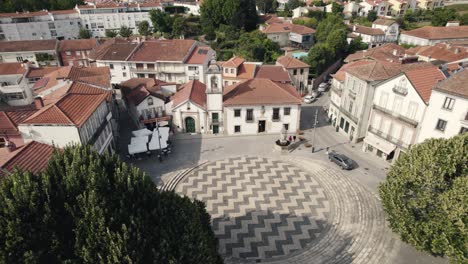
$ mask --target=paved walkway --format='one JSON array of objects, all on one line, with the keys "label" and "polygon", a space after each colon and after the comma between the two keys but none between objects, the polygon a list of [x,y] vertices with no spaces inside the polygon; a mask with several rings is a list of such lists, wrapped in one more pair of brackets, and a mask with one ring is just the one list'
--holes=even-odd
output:
[{"label": "paved walkway", "polygon": [[335,170],[326,167],[317,162],[299,158],[278,160],[264,157],[247,157],[243,156],[215,161],[204,164],[188,174],[176,187],[176,192],[205,201],[212,218],[212,224],[215,235],[219,238],[220,252],[228,263],[325,263],[392,263],[398,247],[394,245],[400,242],[393,237],[386,225],[384,215],[374,194],[353,181],[347,176]]}]

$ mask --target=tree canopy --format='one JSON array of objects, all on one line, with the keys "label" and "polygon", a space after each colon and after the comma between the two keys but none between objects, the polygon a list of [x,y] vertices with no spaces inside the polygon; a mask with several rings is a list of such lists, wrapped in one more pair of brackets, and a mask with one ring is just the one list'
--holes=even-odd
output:
[{"label": "tree canopy", "polygon": [[126,38],[130,37],[133,33],[131,29],[130,28],[126,26],[122,26],[119,30],[119,35],[122,37]]},{"label": "tree canopy", "polygon": [[210,227],[210,217],[202,202],[179,196],[172,192],[160,192],[150,178],[119,160],[117,156],[99,155],[88,146],[68,147],[62,151],[54,153],[45,171],[39,175],[32,175],[26,172],[16,171],[0,180],[0,263],[223,263],[217,252],[217,242]]},{"label": "tree canopy", "polygon": [[119,33],[114,30],[110,29],[106,29],[105,34],[106,37],[109,38],[113,38],[117,36],[118,34]]},{"label": "tree canopy", "polygon": [[212,26],[216,31],[222,24],[227,25],[231,25],[239,29],[243,29],[247,31],[251,31],[255,29],[258,21],[258,17],[256,9],[256,4],[255,0],[205,0],[201,6],[200,11],[200,18],[204,32],[207,33]]},{"label": "tree canopy", "polygon": [[280,55],[281,50],[279,48],[278,44],[267,38],[265,34],[257,30],[250,32],[246,32],[240,35],[239,40],[236,45],[235,54],[249,61],[259,61],[263,62],[268,63],[274,62]]},{"label": "tree canopy", "polygon": [[445,26],[447,22],[453,20],[457,19],[457,14],[455,10],[454,9],[446,8],[437,8],[433,10],[433,12],[431,20],[431,24],[434,26]]},{"label": "tree canopy", "polygon": [[141,21],[138,25],[138,30],[139,34],[143,36],[147,36],[151,34],[150,25],[148,21]]},{"label": "tree canopy", "polygon": [[391,168],[388,173],[386,181],[380,186],[380,195],[384,209],[387,213],[390,225],[394,232],[398,233],[402,240],[414,246],[418,249],[426,251],[437,256],[449,256],[451,263],[468,263],[468,232],[467,228],[468,222],[468,133],[448,139],[430,139],[411,148],[408,153],[402,155]]},{"label": "tree canopy", "polygon": [[90,39],[92,36],[91,32],[87,29],[84,28],[80,28],[79,33],[79,38],[82,39]]},{"label": "tree canopy", "polygon": [[2,0],[0,3],[0,13],[20,12],[31,11],[37,11],[45,9],[50,10],[58,10],[73,9],[77,4],[81,5],[85,3],[81,0]]}]

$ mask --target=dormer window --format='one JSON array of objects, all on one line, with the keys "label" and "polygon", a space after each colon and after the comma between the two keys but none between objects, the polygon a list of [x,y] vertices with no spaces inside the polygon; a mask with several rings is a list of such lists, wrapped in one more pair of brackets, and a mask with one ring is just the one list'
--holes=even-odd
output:
[{"label": "dormer window", "polygon": [[397,86],[396,84],[393,89],[394,92],[401,95],[407,95],[408,91],[406,85],[407,85],[407,81],[405,77],[401,78]]},{"label": "dormer window", "polygon": [[149,97],[147,101],[149,106],[153,105],[154,103],[153,98]]}]

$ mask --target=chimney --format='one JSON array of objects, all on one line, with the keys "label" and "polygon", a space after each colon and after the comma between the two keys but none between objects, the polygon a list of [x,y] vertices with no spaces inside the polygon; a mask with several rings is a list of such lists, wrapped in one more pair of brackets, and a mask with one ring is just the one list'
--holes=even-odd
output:
[{"label": "chimney", "polygon": [[393,55],[396,56],[397,56],[397,50],[395,49],[393,49]]},{"label": "chimney", "polygon": [[34,97],[34,102],[36,109],[42,109],[40,108],[44,107],[44,103],[42,97],[36,97],[35,99]]}]

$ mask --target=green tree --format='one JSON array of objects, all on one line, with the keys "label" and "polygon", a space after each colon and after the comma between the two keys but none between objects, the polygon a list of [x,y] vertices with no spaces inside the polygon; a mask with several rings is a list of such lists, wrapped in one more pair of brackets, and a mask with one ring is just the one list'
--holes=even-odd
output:
[{"label": "green tree", "polygon": [[275,61],[280,55],[281,51],[278,44],[267,38],[265,34],[257,30],[250,32],[245,32],[240,36],[234,53],[239,56],[251,61],[259,61],[267,63],[271,63]]},{"label": "green tree", "polygon": [[99,155],[89,146],[67,148],[60,152],[55,152],[45,171],[39,175],[17,171],[0,180],[0,262],[7,263],[223,263],[217,252],[217,242],[210,227],[210,217],[202,202],[177,195],[173,192],[160,192],[150,178],[124,163],[120,162],[117,156]]},{"label": "green tree", "polygon": [[305,6],[305,2],[300,0],[289,0],[289,2],[287,3],[289,10],[293,10],[297,8],[298,7]]},{"label": "green tree", "polygon": [[143,36],[147,36],[151,34],[150,25],[148,21],[141,21],[138,25],[138,30],[139,34]]},{"label": "green tree", "polygon": [[463,25],[468,25],[468,13],[466,13],[462,15],[459,18],[460,24]]},{"label": "green tree", "polygon": [[313,46],[310,50],[306,59],[306,62],[311,66],[309,71],[312,76],[316,77],[323,73],[333,62],[335,58],[334,57],[334,50],[329,47],[327,43],[318,43]]},{"label": "green tree", "polygon": [[119,35],[122,37],[126,38],[130,37],[133,33],[132,31],[129,27],[123,26],[119,29]]},{"label": "green tree", "polygon": [[56,10],[73,9],[77,5],[82,5],[85,3],[81,0],[2,0],[0,3],[0,13],[6,13],[28,11],[37,11],[45,9],[50,10]]},{"label": "green tree", "polygon": [[173,29],[172,34],[177,37],[177,36],[181,36],[186,34],[187,30],[187,25],[186,20],[184,17],[180,16],[175,19],[173,25]]},{"label": "green tree", "polygon": [[320,21],[320,22],[317,27],[315,37],[318,42],[326,42],[326,40],[329,34],[334,30],[347,30],[347,28],[343,21],[343,20],[339,15],[335,14],[329,14],[324,20]]},{"label": "green tree", "polygon": [[448,21],[454,20],[457,18],[457,14],[455,10],[447,8],[437,8],[433,10],[433,12],[431,20],[431,24],[434,26],[445,26]]},{"label": "green tree", "polygon": [[367,16],[367,20],[371,22],[375,21],[377,18],[377,12],[372,10],[368,12]]},{"label": "green tree", "polygon": [[333,2],[332,5],[332,13],[337,14],[341,14],[343,12],[344,8],[344,6],[337,3],[338,2]]},{"label": "green tree", "polygon": [[430,139],[413,147],[399,158],[389,171],[385,182],[381,184],[379,190],[383,206],[388,216],[388,220],[393,231],[399,234],[402,240],[414,246],[419,250],[423,250],[437,256],[448,256],[451,263],[468,263],[468,232],[467,228],[468,222],[468,133],[448,139]]},{"label": "green tree", "polygon": [[330,32],[331,33],[327,36],[326,43],[327,43],[329,48],[333,50],[333,54],[335,58],[339,58],[340,57],[346,53],[348,44],[347,41],[347,32],[346,30],[341,28],[342,29],[336,29]]},{"label": "green tree", "polygon": [[80,28],[79,33],[79,38],[82,39],[90,39],[92,36],[91,32],[88,30],[84,28]]},{"label": "green tree", "polygon": [[349,45],[348,49],[348,53],[351,54],[356,52],[356,51],[368,49],[368,44],[367,44],[363,42],[362,43],[362,39],[359,35],[357,38],[353,39]]},{"label": "green tree", "polygon": [[108,38],[112,38],[117,37],[118,33],[115,30],[107,29],[106,28],[105,35]]},{"label": "green tree", "polygon": [[250,31],[255,29],[258,21],[258,17],[256,9],[256,4],[255,0],[205,0],[201,6],[200,11],[200,18],[204,32],[207,33],[210,27],[213,27],[215,30],[219,28],[221,24],[232,25],[239,29],[243,29]]},{"label": "green tree", "polygon": [[275,12],[277,7],[274,6],[275,2],[275,0],[256,0],[256,4],[258,8],[261,12],[265,14],[267,13],[271,13]]},{"label": "green tree", "polygon": [[153,26],[155,32],[165,33],[169,33],[172,32],[172,18],[169,14],[164,12],[160,10],[151,10],[150,13],[150,18],[152,22]]},{"label": "green tree", "polygon": [[312,28],[316,28],[318,24],[318,22],[316,18],[312,17],[310,18],[297,18],[293,20],[293,24],[303,25]]}]

